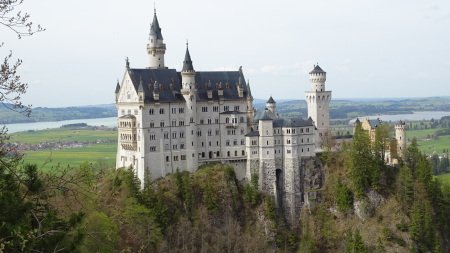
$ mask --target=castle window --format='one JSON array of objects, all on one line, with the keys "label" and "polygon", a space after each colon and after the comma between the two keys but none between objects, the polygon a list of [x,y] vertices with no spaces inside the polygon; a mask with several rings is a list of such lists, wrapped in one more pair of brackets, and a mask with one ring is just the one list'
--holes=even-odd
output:
[{"label": "castle window", "polygon": [[226,146],[230,146],[230,141],[228,139],[226,142]]},{"label": "castle window", "polygon": [[219,106],[213,106],[213,112],[218,112],[219,110]]},{"label": "castle window", "polygon": [[166,162],[169,162],[169,158],[170,160],[169,156],[166,156]]},{"label": "castle window", "polygon": [[244,134],[244,130],[245,129],[241,128],[241,135]]},{"label": "castle window", "polygon": [[172,148],[173,150],[177,150],[177,146],[178,147],[175,143]]},{"label": "castle window", "polygon": [[152,108],[153,109],[149,109],[149,113],[150,115],[154,115],[154,109]]},{"label": "castle window", "polygon": [[208,136],[211,136],[212,134],[212,130],[210,128],[208,131]]},{"label": "castle window", "polygon": [[202,136],[202,134],[201,130],[197,130],[197,136]]},{"label": "castle window", "polygon": [[185,144],[183,143],[180,144],[180,149],[184,149],[185,148]]},{"label": "castle window", "polygon": [[156,146],[150,146],[150,152],[156,152]]},{"label": "castle window", "polygon": [[243,138],[241,141],[241,145],[245,145],[245,142]]},{"label": "castle window", "polygon": [[192,116],[190,119],[190,123],[194,123],[194,118]]},{"label": "castle window", "polygon": [[176,109],[178,108],[171,108],[172,114],[176,114]]},{"label": "castle window", "polygon": [[291,150],[289,149],[287,149],[287,154],[291,154]]},{"label": "castle window", "polygon": [[238,143],[236,139],[233,141],[233,145],[237,145]]},{"label": "castle window", "polygon": [[228,117],[226,119],[226,123],[230,123],[228,122],[230,121]]},{"label": "castle window", "polygon": [[310,139],[308,138],[307,138],[307,142],[308,144]]},{"label": "castle window", "polygon": [[170,133],[166,132],[164,134],[164,139],[169,139],[169,134]]},{"label": "castle window", "polygon": [[186,155],[181,155],[181,160],[186,160]]},{"label": "castle window", "polygon": [[238,151],[235,151],[235,156],[238,156]]},{"label": "castle window", "polygon": [[224,111],[229,111],[229,106],[224,106]]},{"label": "castle window", "polygon": [[242,123],[244,122],[244,117],[240,117],[239,122]]},{"label": "castle window", "polygon": [[219,135],[220,134],[220,130],[218,129],[215,130],[216,135]]},{"label": "castle window", "polygon": [[220,152],[218,150],[216,153],[217,158],[218,157],[220,157]]},{"label": "castle window", "polygon": [[160,123],[160,127],[164,127],[164,121],[161,121]]},{"label": "castle window", "polygon": [[174,132],[172,134],[172,139],[176,139],[177,138],[177,134],[178,133]]},{"label": "castle window", "polygon": [[204,124],[204,120],[202,118],[200,121],[200,124]]},{"label": "castle window", "polygon": [[160,114],[164,114],[164,108],[160,108],[159,112]]},{"label": "castle window", "polygon": [[219,119],[217,118],[215,118],[215,123],[218,124],[219,123]]},{"label": "castle window", "polygon": [[176,122],[178,121],[174,120],[172,122],[172,126],[176,126]]},{"label": "castle window", "polygon": [[230,151],[227,151],[227,156],[230,157]]},{"label": "castle window", "polygon": [[174,156],[173,159],[174,161],[178,161],[178,156]]},{"label": "castle window", "polygon": [[303,133],[304,132],[303,128],[300,128],[300,133]]},{"label": "castle window", "polygon": [[212,120],[210,119],[208,119],[208,124],[211,124],[212,122]]},{"label": "castle window", "polygon": [[201,146],[204,147],[204,142],[201,142]]},{"label": "castle window", "polygon": [[151,133],[150,136],[150,140],[156,140],[156,135],[153,133]]},{"label": "castle window", "polygon": [[165,151],[170,150],[169,148],[169,144],[165,144],[165,146],[164,150],[167,150]]},{"label": "castle window", "polygon": [[211,142],[209,142],[209,146],[212,146]]},{"label": "castle window", "polygon": [[202,107],[202,112],[208,112],[208,107]]},{"label": "castle window", "polygon": [[123,108],[121,111],[121,115],[124,115],[125,114],[125,110]]},{"label": "castle window", "polygon": [[150,123],[150,128],[154,128],[154,122],[152,120]]},{"label": "castle window", "polygon": [[292,143],[291,142],[288,138],[287,143],[288,144]]},{"label": "castle window", "polygon": [[245,151],[243,149],[242,151],[242,156],[246,155],[245,154]]},{"label": "castle window", "polygon": [[184,113],[184,108],[178,108],[179,113]]},{"label": "castle window", "polygon": [[234,106],[234,111],[239,111],[240,110],[240,106]]}]

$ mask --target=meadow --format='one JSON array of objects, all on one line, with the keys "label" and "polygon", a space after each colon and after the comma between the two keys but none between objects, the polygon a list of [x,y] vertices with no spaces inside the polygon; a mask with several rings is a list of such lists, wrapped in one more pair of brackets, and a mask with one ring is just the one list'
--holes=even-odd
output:
[{"label": "meadow", "polygon": [[[89,128],[71,129],[56,129],[22,132],[13,134],[10,142],[17,142],[31,144],[37,144],[45,142],[68,141],[90,142],[86,147],[61,149],[43,149],[35,151],[24,151],[23,163],[35,163],[40,168],[45,171],[58,166],[63,167],[73,167],[78,166],[85,162],[92,164],[102,163],[103,166],[114,167],[117,148],[117,131],[105,131],[93,130]],[[109,142],[96,144],[97,140],[108,140]]]}]

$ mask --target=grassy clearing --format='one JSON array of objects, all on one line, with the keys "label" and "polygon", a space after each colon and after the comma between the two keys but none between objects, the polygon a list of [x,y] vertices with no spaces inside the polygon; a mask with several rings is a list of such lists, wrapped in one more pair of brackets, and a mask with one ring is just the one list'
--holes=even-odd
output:
[{"label": "grassy clearing", "polygon": [[95,131],[87,128],[85,129],[54,129],[34,131],[29,131],[16,133],[12,135],[11,142],[17,142],[31,144],[38,144],[42,142],[70,141],[87,141],[92,142],[101,139],[117,140],[117,131]]},{"label": "grassy clearing", "polygon": [[82,128],[78,129],[54,129],[22,132],[13,134],[10,141],[31,144],[38,144],[44,142],[69,141],[94,142],[100,139],[107,140],[112,140],[112,142],[98,144],[94,143],[89,144],[89,146],[80,148],[73,148],[58,150],[45,149],[36,151],[28,151],[24,152],[23,162],[28,163],[35,163],[45,171],[57,166],[68,167],[78,166],[86,161],[94,164],[100,160],[112,167],[115,166],[115,160],[117,149],[117,131],[95,131],[88,128]]},{"label": "grassy clearing", "polygon": [[[90,146],[81,148],[75,148],[59,150],[50,150],[26,151],[23,160],[26,163],[35,163],[45,171],[59,165],[63,167],[70,166],[78,166],[86,161],[93,164],[101,160],[107,163],[111,166],[115,166],[115,160],[117,148],[117,143],[105,143],[103,144],[94,144]],[[51,162],[44,163],[49,160]]]},{"label": "grassy clearing", "polygon": [[450,173],[445,173],[447,174],[443,174],[436,177],[440,178],[442,181],[442,182],[446,183],[450,185]]}]

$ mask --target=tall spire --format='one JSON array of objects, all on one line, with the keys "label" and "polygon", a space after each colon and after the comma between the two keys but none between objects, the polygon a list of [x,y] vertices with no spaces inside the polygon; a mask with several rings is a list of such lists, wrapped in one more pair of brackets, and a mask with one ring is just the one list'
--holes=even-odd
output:
[{"label": "tall spire", "polygon": [[154,14],[153,21],[151,25],[150,31],[150,35],[155,35],[157,39],[159,39],[163,40],[163,38],[157,17],[156,12],[156,7],[154,10]]},{"label": "tall spire", "polygon": [[193,65],[192,62],[189,51],[188,47],[188,43],[186,43],[186,51],[185,58],[183,62],[183,67],[182,71],[194,71]]},{"label": "tall spire", "polygon": [[250,83],[248,79],[247,84],[247,97],[250,98],[252,97],[251,88],[250,87]]}]

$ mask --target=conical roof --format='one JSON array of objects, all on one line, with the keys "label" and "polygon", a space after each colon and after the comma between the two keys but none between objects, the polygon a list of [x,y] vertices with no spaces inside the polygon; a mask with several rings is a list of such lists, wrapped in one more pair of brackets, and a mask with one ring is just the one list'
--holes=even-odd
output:
[{"label": "conical roof", "polygon": [[120,89],[119,80],[117,80],[116,89],[115,88],[115,93],[119,93]]},{"label": "conical roof", "polygon": [[272,104],[276,103],[272,97],[271,95],[269,99],[266,103],[272,103]]},{"label": "conical roof", "polygon": [[150,35],[155,35],[157,39],[159,39],[163,40],[163,38],[159,24],[156,14],[156,10],[155,10],[152,24],[151,25],[150,31]]},{"label": "conical roof", "polygon": [[318,64],[314,66],[314,69],[308,74],[319,73],[326,73],[326,72],[322,70]]},{"label": "conical roof", "polygon": [[186,51],[185,58],[183,62],[183,67],[182,71],[194,71],[193,65],[192,62],[189,51],[188,47],[187,46]]}]

